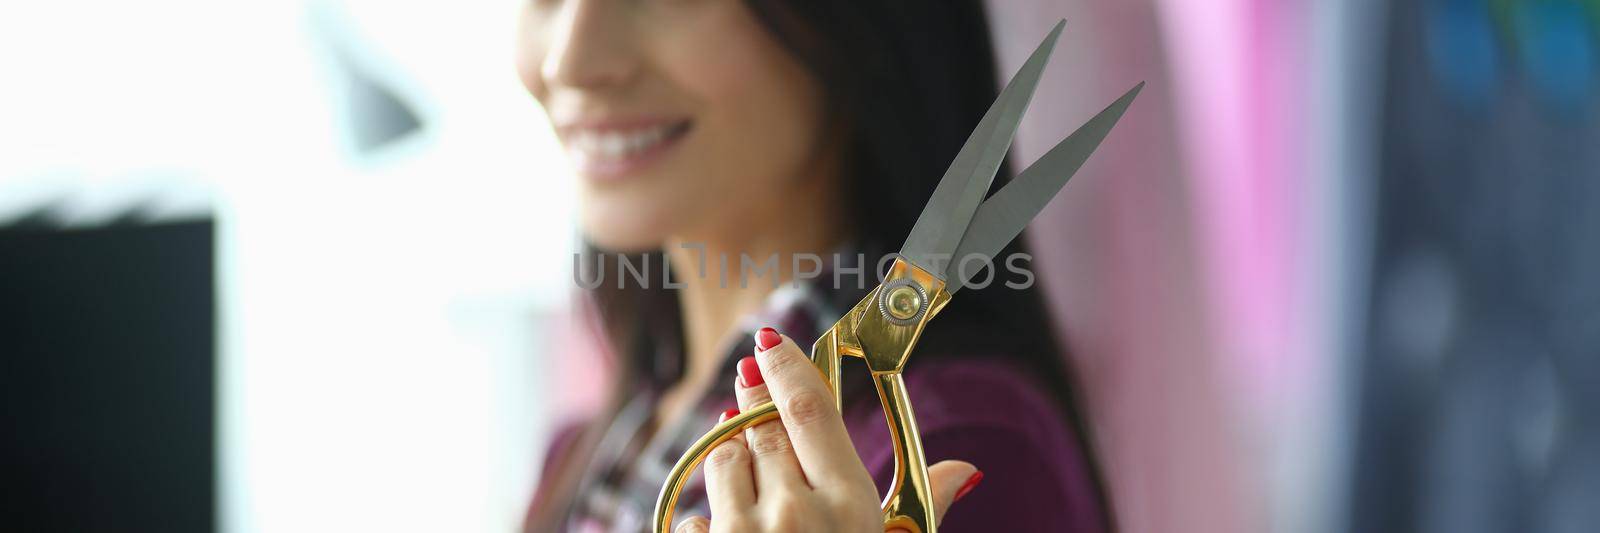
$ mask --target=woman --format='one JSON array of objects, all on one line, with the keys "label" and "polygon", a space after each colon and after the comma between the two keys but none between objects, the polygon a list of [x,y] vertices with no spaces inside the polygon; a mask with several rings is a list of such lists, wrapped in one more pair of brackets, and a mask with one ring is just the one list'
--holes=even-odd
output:
[{"label": "woman", "polygon": [[[590,248],[584,267],[612,275],[588,291],[615,353],[612,400],[601,416],[558,433],[527,523],[530,531],[634,531],[644,528],[667,468],[720,415],[776,398],[783,421],[767,423],[712,452],[703,484],[690,485],[680,503],[681,531],[870,531],[882,529],[876,507],[893,467],[883,414],[863,367],[845,366],[844,407],[807,409],[822,383],[801,361],[814,339],[874,285],[871,265],[899,246],[943,171],[995,96],[997,78],[980,1],[912,2],[837,0],[533,0],[522,17],[519,70],[526,87],[545,107],[582,180],[581,225]],[[928,328],[905,374],[921,426],[934,492],[946,531],[1105,531],[1110,520],[1040,295],[995,284],[988,290],[967,290]],[[739,282],[739,257],[778,261],[768,276]],[[620,260],[669,271],[674,286],[662,286],[662,272],[634,279],[615,270]],[[822,274],[797,267],[796,256],[827,258]],[[1024,251],[1019,238],[1001,257]]]}]

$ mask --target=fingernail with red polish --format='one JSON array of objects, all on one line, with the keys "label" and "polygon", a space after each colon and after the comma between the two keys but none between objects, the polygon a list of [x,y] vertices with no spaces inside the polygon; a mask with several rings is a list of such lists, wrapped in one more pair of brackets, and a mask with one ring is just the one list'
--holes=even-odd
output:
[{"label": "fingernail with red polish", "polygon": [[955,495],[953,501],[959,501],[976,487],[980,483],[983,478],[983,474],[981,471],[977,471],[969,477]]},{"label": "fingernail with red polish", "polygon": [[736,408],[730,408],[721,413],[718,422],[720,423],[732,418],[736,416],[740,413],[740,410]]},{"label": "fingernail with red polish", "polygon": [[741,385],[746,388],[758,386],[764,383],[764,379],[761,374],[755,359],[753,356],[746,356],[738,361],[737,365],[737,369],[740,379]]},{"label": "fingernail with red polish", "polygon": [[768,350],[778,345],[782,342],[781,336],[772,327],[764,327],[758,331],[755,337],[758,348],[762,351]]}]

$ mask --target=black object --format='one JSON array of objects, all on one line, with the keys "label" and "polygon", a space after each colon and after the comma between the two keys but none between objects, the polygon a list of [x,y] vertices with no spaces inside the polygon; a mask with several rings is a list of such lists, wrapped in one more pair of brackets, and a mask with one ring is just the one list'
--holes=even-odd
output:
[{"label": "black object", "polygon": [[0,396],[5,415],[3,434],[4,509],[0,529],[11,531],[137,531],[194,532],[214,530],[214,273],[212,221],[88,229],[0,228]]}]

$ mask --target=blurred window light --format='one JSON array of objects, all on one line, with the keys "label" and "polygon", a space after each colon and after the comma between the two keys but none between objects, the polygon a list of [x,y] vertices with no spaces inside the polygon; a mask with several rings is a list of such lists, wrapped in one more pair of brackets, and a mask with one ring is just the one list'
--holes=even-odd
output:
[{"label": "blurred window light", "polygon": [[[62,226],[102,224],[134,212],[138,221],[210,217],[217,220],[219,530],[228,531],[484,531],[516,528],[532,488],[545,414],[539,403],[548,318],[559,314],[570,292],[568,251],[574,248],[572,180],[536,105],[517,82],[512,59],[518,1],[407,4],[366,0],[286,2],[155,0],[141,3],[97,2],[9,3],[0,7],[0,61],[9,72],[0,98],[0,224],[39,213]],[[400,134],[361,137],[369,116],[400,117],[373,130]]]}]

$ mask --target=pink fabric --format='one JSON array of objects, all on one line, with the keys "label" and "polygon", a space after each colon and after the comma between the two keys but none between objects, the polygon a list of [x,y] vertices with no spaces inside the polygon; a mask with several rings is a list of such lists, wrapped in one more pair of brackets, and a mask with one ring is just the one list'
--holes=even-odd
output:
[{"label": "pink fabric", "polygon": [[990,2],[1002,74],[1009,75],[1057,18],[1069,23],[1021,130],[1012,160],[1020,169],[1140,80],[1150,83],[1097,153],[1030,228],[1038,271],[1060,321],[1082,384],[1118,523],[1124,531],[1236,532],[1265,530],[1270,512],[1265,483],[1271,450],[1268,409],[1306,379],[1307,355],[1294,349],[1307,318],[1286,313],[1296,302],[1292,275],[1296,270],[1300,155],[1296,134],[1304,126],[1296,74],[1304,51],[1300,3],[1251,0],[1006,1]]}]

